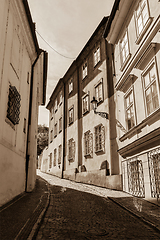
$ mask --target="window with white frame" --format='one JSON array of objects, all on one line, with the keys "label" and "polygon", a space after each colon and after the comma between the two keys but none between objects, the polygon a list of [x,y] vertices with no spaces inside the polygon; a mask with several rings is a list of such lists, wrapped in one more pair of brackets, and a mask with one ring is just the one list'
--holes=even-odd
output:
[{"label": "window with white frame", "polygon": [[59,132],[63,131],[62,130],[62,116],[59,120]]},{"label": "window with white frame", "polygon": [[61,164],[62,156],[62,145],[59,145],[58,150],[58,164]]},{"label": "window with white frame", "polygon": [[146,0],[141,0],[139,3],[135,13],[136,27],[138,37],[139,36],[144,28],[146,24],[148,19],[149,19],[149,14],[148,1]]},{"label": "window with white frame", "polygon": [[84,133],[84,155],[87,156],[92,156],[93,150],[93,135],[90,130]]},{"label": "window with white frame", "polygon": [[54,137],[58,136],[57,135],[57,123],[55,123],[54,128]]},{"label": "window with white frame", "polygon": [[84,79],[87,75],[87,62],[85,62],[82,67],[82,79]]},{"label": "window with white frame", "polygon": [[94,66],[96,66],[99,61],[100,63],[100,46],[98,46],[94,52]]},{"label": "window with white frame", "polygon": [[50,153],[49,158],[49,168],[52,168],[52,153]]},{"label": "window with white frame", "polygon": [[73,79],[72,77],[69,81],[68,86],[69,84],[69,95],[73,90]]},{"label": "window with white frame", "polygon": [[133,93],[133,90],[131,90],[125,97],[125,108],[126,120],[127,130],[128,130],[135,126],[135,122],[134,109]]},{"label": "window with white frame", "polygon": [[128,36],[128,32],[126,31],[123,37],[120,42],[120,55],[121,61],[121,65],[122,67],[127,60],[129,56],[129,43]]},{"label": "window with white frame", "polygon": [[99,125],[95,127],[95,152],[103,151],[104,153],[105,149],[105,129],[103,125],[101,124],[99,124]]},{"label": "window with white frame", "polygon": [[56,166],[57,153],[57,149],[55,147],[54,152],[54,160],[53,165]]},{"label": "window with white frame", "polygon": [[74,160],[75,156],[75,142],[73,138],[72,138],[68,140],[68,160]]},{"label": "window with white frame", "polygon": [[74,119],[74,107],[72,106],[69,110],[69,124],[73,123]]},{"label": "window with white frame", "polygon": [[157,71],[155,63],[153,63],[142,76],[143,78],[143,82],[144,92],[146,107],[147,115],[149,115],[157,109],[158,109],[160,105],[159,102],[159,92],[157,78],[156,71]]},{"label": "window with white frame", "polygon": [[87,94],[83,97],[82,101],[83,99],[83,114],[84,114],[89,111],[89,94]]},{"label": "window with white frame", "polygon": [[103,101],[103,83],[102,78],[100,82],[99,80],[99,82],[96,86],[95,84],[95,96],[98,103],[102,101]]}]

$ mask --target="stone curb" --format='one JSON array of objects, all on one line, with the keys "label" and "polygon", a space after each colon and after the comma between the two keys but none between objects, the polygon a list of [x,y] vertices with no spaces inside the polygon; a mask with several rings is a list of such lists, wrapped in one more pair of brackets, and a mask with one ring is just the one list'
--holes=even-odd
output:
[{"label": "stone curb", "polygon": [[46,204],[43,210],[39,216],[37,220],[32,229],[32,230],[29,235],[27,239],[28,240],[36,239],[36,234],[37,236],[38,231],[40,228],[42,221],[49,206],[50,202],[50,195],[51,195],[50,191],[50,187],[49,183],[45,180],[43,178],[43,181],[45,181],[47,185],[48,191],[48,195]]},{"label": "stone curb", "polygon": [[147,220],[143,217],[131,210],[126,207],[122,204],[121,204],[117,201],[111,197],[107,197],[107,198],[121,207],[127,211],[131,214],[139,219],[146,224],[153,228],[159,233],[160,233],[160,228],[156,226],[156,225],[151,222]]}]

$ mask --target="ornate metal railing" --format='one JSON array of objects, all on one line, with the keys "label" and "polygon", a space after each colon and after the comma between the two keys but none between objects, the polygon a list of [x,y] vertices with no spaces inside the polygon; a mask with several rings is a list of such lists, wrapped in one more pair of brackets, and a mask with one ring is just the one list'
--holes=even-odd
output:
[{"label": "ornate metal railing", "polygon": [[148,153],[149,172],[150,174],[151,190],[151,196],[153,197],[157,197],[157,199],[160,195],[160,148],[158,148],[153,150],[149,152]]}]

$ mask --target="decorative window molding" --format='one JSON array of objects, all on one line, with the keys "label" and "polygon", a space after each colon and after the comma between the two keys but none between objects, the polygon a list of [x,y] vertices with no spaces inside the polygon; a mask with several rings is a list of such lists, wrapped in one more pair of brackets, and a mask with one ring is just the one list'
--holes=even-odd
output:
[{"label": "decorative window molding", "polygon": [[129,45],[129,43],[128,30],[126,30],[125,33],[120,41],[119,45],[120,49],[120,55],[121,65],[121,69],[119,70],[123,71],[124,68],[128,62],[131,56]]},{"label": "decorative window molding", "polygon": [[68,85],[69,87],[69,95],[73,90],[73,79],[72,77],[69,81]]},{"label": "decorative window molding", "polygon": [[133,86],[127,93],[124,97],[125,107],[125,113],[126,125],[126,129],[129,130],[134,127],[136,123],[135,118],[135,112],[134,101]]},{"label": "decorative window molding", "polygon": [[59,134],[62,130],[62,117],[60,117],[59,122]]},{"label": "decorative window molding", "polygon": [[96,153],[100,152],[104,152],[105,150],[105,127],[101,124],[99,124],[99,125],[95,127],[95,151]]},{"label": "decorative window molding", "polygon": [[9,85],[8,103],[7,111],[7,115],[6,117],[10,120],[13,125],[19,124],[20,118],[19,119],[20,112],[20,108],[21,104],[20,106],[21,97],[17,90],[15,86]]},{"label": "decorative window molding", "polygon": [[88,111],[89,113],[89,105],[90,107],[89,100],[89,93],[88,93],[82,98],[83,108],[83,115],[87,113]]},{"label": "decorative window molding", "polygon": [[61,164],[62,156],[62,145],[59,145],[58,150],[58,164]]},{"label": "decorative window molding", "polygon": [[94,68],[100,61],[100,45],[99,47],[98,45],[94,51]]},{"label": "decorative window molding", "polygon": [[68,140],[68,160],[70,161],[74,161],[75,159],[75,142],[73,138],[72,138]]},{"label": "decorative window molding", "polygon": [[74,106],[72,106],[69,110],[68,114],[69,116],[68,121],[69,125],[73,123],[74,119]]},{"label": "decorative window molding", "polygon": [[152,21],[152,17],[151,19],[150,15],[148,1],[149,0],[142,0],[139,2],[134,15],[135,17],[136,33],[137,35],[136,44],[139,44],[143,36],[147,30],[150,25]]},{"label": "decorative window molding", "polygon": [[160,106],[160,98],[159,94],[158,77],[156,64],[154,59],[150,64],[144,71],[142,74],[142,83],[143,87],[144,97],[146,112],[146,116],[148,116],[158,109]]},{"label": "decorative window molding", "polygon": [[84,155],[85,157],[89,156],[92,157],[93,155],[93,135],[90,130],[84,133]]},{"label": "decorative window molding", "polygon": [[52,153],[50,153],[49,158],[49,168],[52,168]]},{"label": "decorative window molding", "polygon": [[82,79],[84,79],[87,75],[88,72],[87,61],[83,64],[82,69]]},{"label": "decorative window molding", "polygon": [[53,166],[56,166],[57,153],[57,149],[55,147],[54,152],[54,159]]},{"label": "decorative window molding", "polygon": [[103,102],[103,79],[101,79],[95,86],[95,97],[97,101],[98,104],[102,102]]},{"label": "decorative window molding", "polygon": [[57,137],[57,123],[55,123],[54,128],[54,137]]}]

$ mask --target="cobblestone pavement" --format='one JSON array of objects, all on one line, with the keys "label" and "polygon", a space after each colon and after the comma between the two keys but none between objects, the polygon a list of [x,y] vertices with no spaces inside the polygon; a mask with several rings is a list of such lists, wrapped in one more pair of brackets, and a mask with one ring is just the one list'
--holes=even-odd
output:
[{"label": "cobblestone pavement", "polygon": [[143,240],[152,239],[160,239],[160,233],[156,231],[148,225],[129,213],[124,209],[116,204],[107,197],[114,198],[126,198],[131,196],[125,193],[83,184],[77,183],[59,178],[39,172],[38,174],[50,183],[51,195],[50,204],[38,233],[36,240],[51,239],[67,240],[100,239],[145,239]]},{"label": "cobblestone pavement", "polygon": [[37,177],[35,189],[30,193],[24,193],[19,196],[0,208],[0,240],[26,240],[32,230],[33,227],[41,213],[44,209],[47,201],[47,192],[48,190],[46,182],[41,178]]}]

